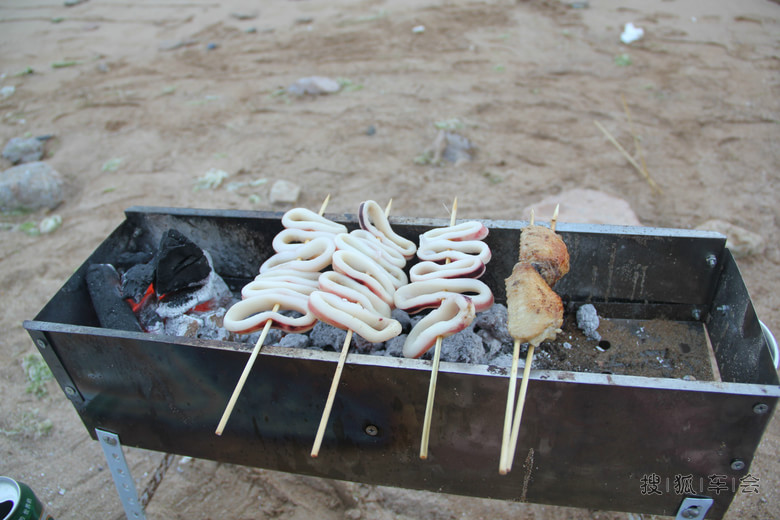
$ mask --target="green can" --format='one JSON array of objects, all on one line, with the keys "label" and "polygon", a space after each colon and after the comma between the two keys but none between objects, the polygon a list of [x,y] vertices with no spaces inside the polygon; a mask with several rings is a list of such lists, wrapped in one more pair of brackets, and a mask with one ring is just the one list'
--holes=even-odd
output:
[{"label": "green can", "polygon": [[46,513],[46,509],[30,488],[26,485],[7,477],[0,477],[0,520],[55,520]]}]

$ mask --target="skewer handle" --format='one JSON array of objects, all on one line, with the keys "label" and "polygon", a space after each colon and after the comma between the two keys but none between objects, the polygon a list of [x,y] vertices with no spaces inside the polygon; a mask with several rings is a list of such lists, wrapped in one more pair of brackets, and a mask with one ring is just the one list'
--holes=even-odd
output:
[{"label": "skewer handle", "polygon": [[517,403],[517,407],[515,412],[509,448],[506,471],[511,471],[512,465],[514,459],[521,421],[525,403],[532,361],[533,361],[534,345],[530,343],[526,358],[526,362],[521,383],[520,392]]},{"label": "skewer handle", "polygon": [[352,329],[348,331],[342,349],[341,353],[328,395],[325,407],[323,411],[311,453],[311,457],[316,458],[319,452],[327,425],[336,393],[347,356],[353,333]]},{"label": "skewer handle", "polygon": [[[233,392],[215,432],[219,437],[222,434],[245,383],[266,338],[273,322],[270,318],[266,322],[262,332],[257,342],[254,347],[250,357],[246,364],[238,382],[235,387]],[[275,304],[272,312],[276,312],[280,309],[280,304]]]},{"label": "skewer handle", "polygon": [[503,434],[502,439],[502,443],[500,456],[499,473],[503,475],[508,474],[508,453],[512,424],[512,416],[516,391],[517,374],[520,348],[520,341],[515,339],[508,392]]},{"label": "skewer handle", "polygon": [[442,337],[438,336],[436,339],[432,369],[430,379],[428,395],[424,420],[420,452],[420,459],[426,460],[428,456],[428,450],[433,408],[438,373],[442,346]]}]

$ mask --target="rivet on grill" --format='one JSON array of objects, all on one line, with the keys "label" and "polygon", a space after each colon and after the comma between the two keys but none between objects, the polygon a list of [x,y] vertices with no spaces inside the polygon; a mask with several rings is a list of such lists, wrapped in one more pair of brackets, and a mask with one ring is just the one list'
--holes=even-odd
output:
[{"label": "rivet on grill", "polygon": [[379,432],[379,430],[377,426],[373,425],[367,425],[364,430],[367,435],[372,436],[377,436]]},{"label": "rivet on grill", "polygon": [[740,471],[744,469],[745,469],[746,466],[745,462],[740,459],[733,459],[730,466],[732,470],[736,471]]},{"label": "rivet on grill", "polygon": [[38,339],[36,342],[37,346],[41,349],[46,349],[47,345],[45,341],[42,339]]},{"label": "rivet on grill", "polygon": [[713,254],[711,254],[707,256],[705,260],[707,264],[710,268],[714,268],[717,264],[717,257]]},{"label": "rivet on grill", "polygon": [[65,386],[64,388],[67,395],[71,397],[75,396],[77,394],[76,389],[70,386]]},{"label": "rivet on grill", "polygon": [[756,403],[753,408],[753,412],[758,415],[762,415],[767,413],[769,411],[769,407],[767,404],[763,403]]},{"label": "rivet on grill", "polygon": [[700,517],[701,509],[697,506],[692,506],[688,508],[681,512],[680,517],[687,519],[694,519]]}]

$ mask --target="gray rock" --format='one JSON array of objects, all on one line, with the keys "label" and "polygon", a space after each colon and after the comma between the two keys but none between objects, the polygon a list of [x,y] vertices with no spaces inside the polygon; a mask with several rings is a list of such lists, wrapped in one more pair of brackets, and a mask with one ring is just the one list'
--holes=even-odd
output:
[{"label": "gray rock", "polygon": [[474,150],[474,146],[467,138],[455,133],[445,132],[446,146],[443,151],[442,156],[443,159],[453,163],[468,161],[472,161],[472,151]]},{"label": "gray rock", "polygon": [[576,314],[577,324],[578,328],[589,338],[597,341],[601,341],[601,336],[597,331],[599,324],[599,319],[596,308],[591,304],[585,304],[578,309]]},{"label": "gray rock", "polygon": [[735,258],[739,258],[763,253],[766,246],[766,240],[759,234],[744,228],[737,226],[726,221],[714,219],[706,222],[695,228],[701,230],[715,231],[726,236],[727,238],[726,246],[730,249]]},{"label": "gray rock", "polygon": [[269,198],[272,203],[295,203],[298,199],[301,189],[299,186],[291,182],[284,180],[277,180],[271,188]]},{"label": "gray rock", "polygon": [[304,95],[318,95],[335,93],[339,91],[341,87],[339,83],[331,78],[318,76],[300,78],[286,89],[289,94],[301,96]]},{"label": "gray rock", "polygon": [[23,138],[17,137],[9,140],[2,152],[2,156],[13,164],[24,163],[39,161],[43,155],[43,144],[38,138]]},{"label": "gray rock", "polygon": [[441,361],[464,362],[478,364],[482,364],[485,362],[486,354],[482,339],[470,327],[444,339],[442,343]]},{"label": "gray rock", "polygon": [[35,210],[45,208],[52,209],[63,201],[63,180],[60,174],[44,162],[32,162],[15,166],[4,171],[0,176],[0,211]]},{"label": "gray rock", "polygon": [[556,205],[560,205],[558,222],[563,222],[635,226],[642,225],[627,201],[600,191],[589,189],[573,189],[546,198],[537,203],[525,208],[522,213],[524,218],[528,218],[531,209],[535,209],[535,219],[548,222],[553,215]]}]

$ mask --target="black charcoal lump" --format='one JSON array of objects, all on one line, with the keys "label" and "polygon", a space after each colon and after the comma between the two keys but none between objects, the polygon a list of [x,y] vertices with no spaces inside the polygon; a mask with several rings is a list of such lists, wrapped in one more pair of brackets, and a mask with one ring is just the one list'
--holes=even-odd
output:
[{"label": "black charcoal lump", "polygon": [[158,296],[177,292],[202,285],[211,272],[211,268],[203,250],[177,230],[171,228],[163,235],[155,261],[155,289]]}]

